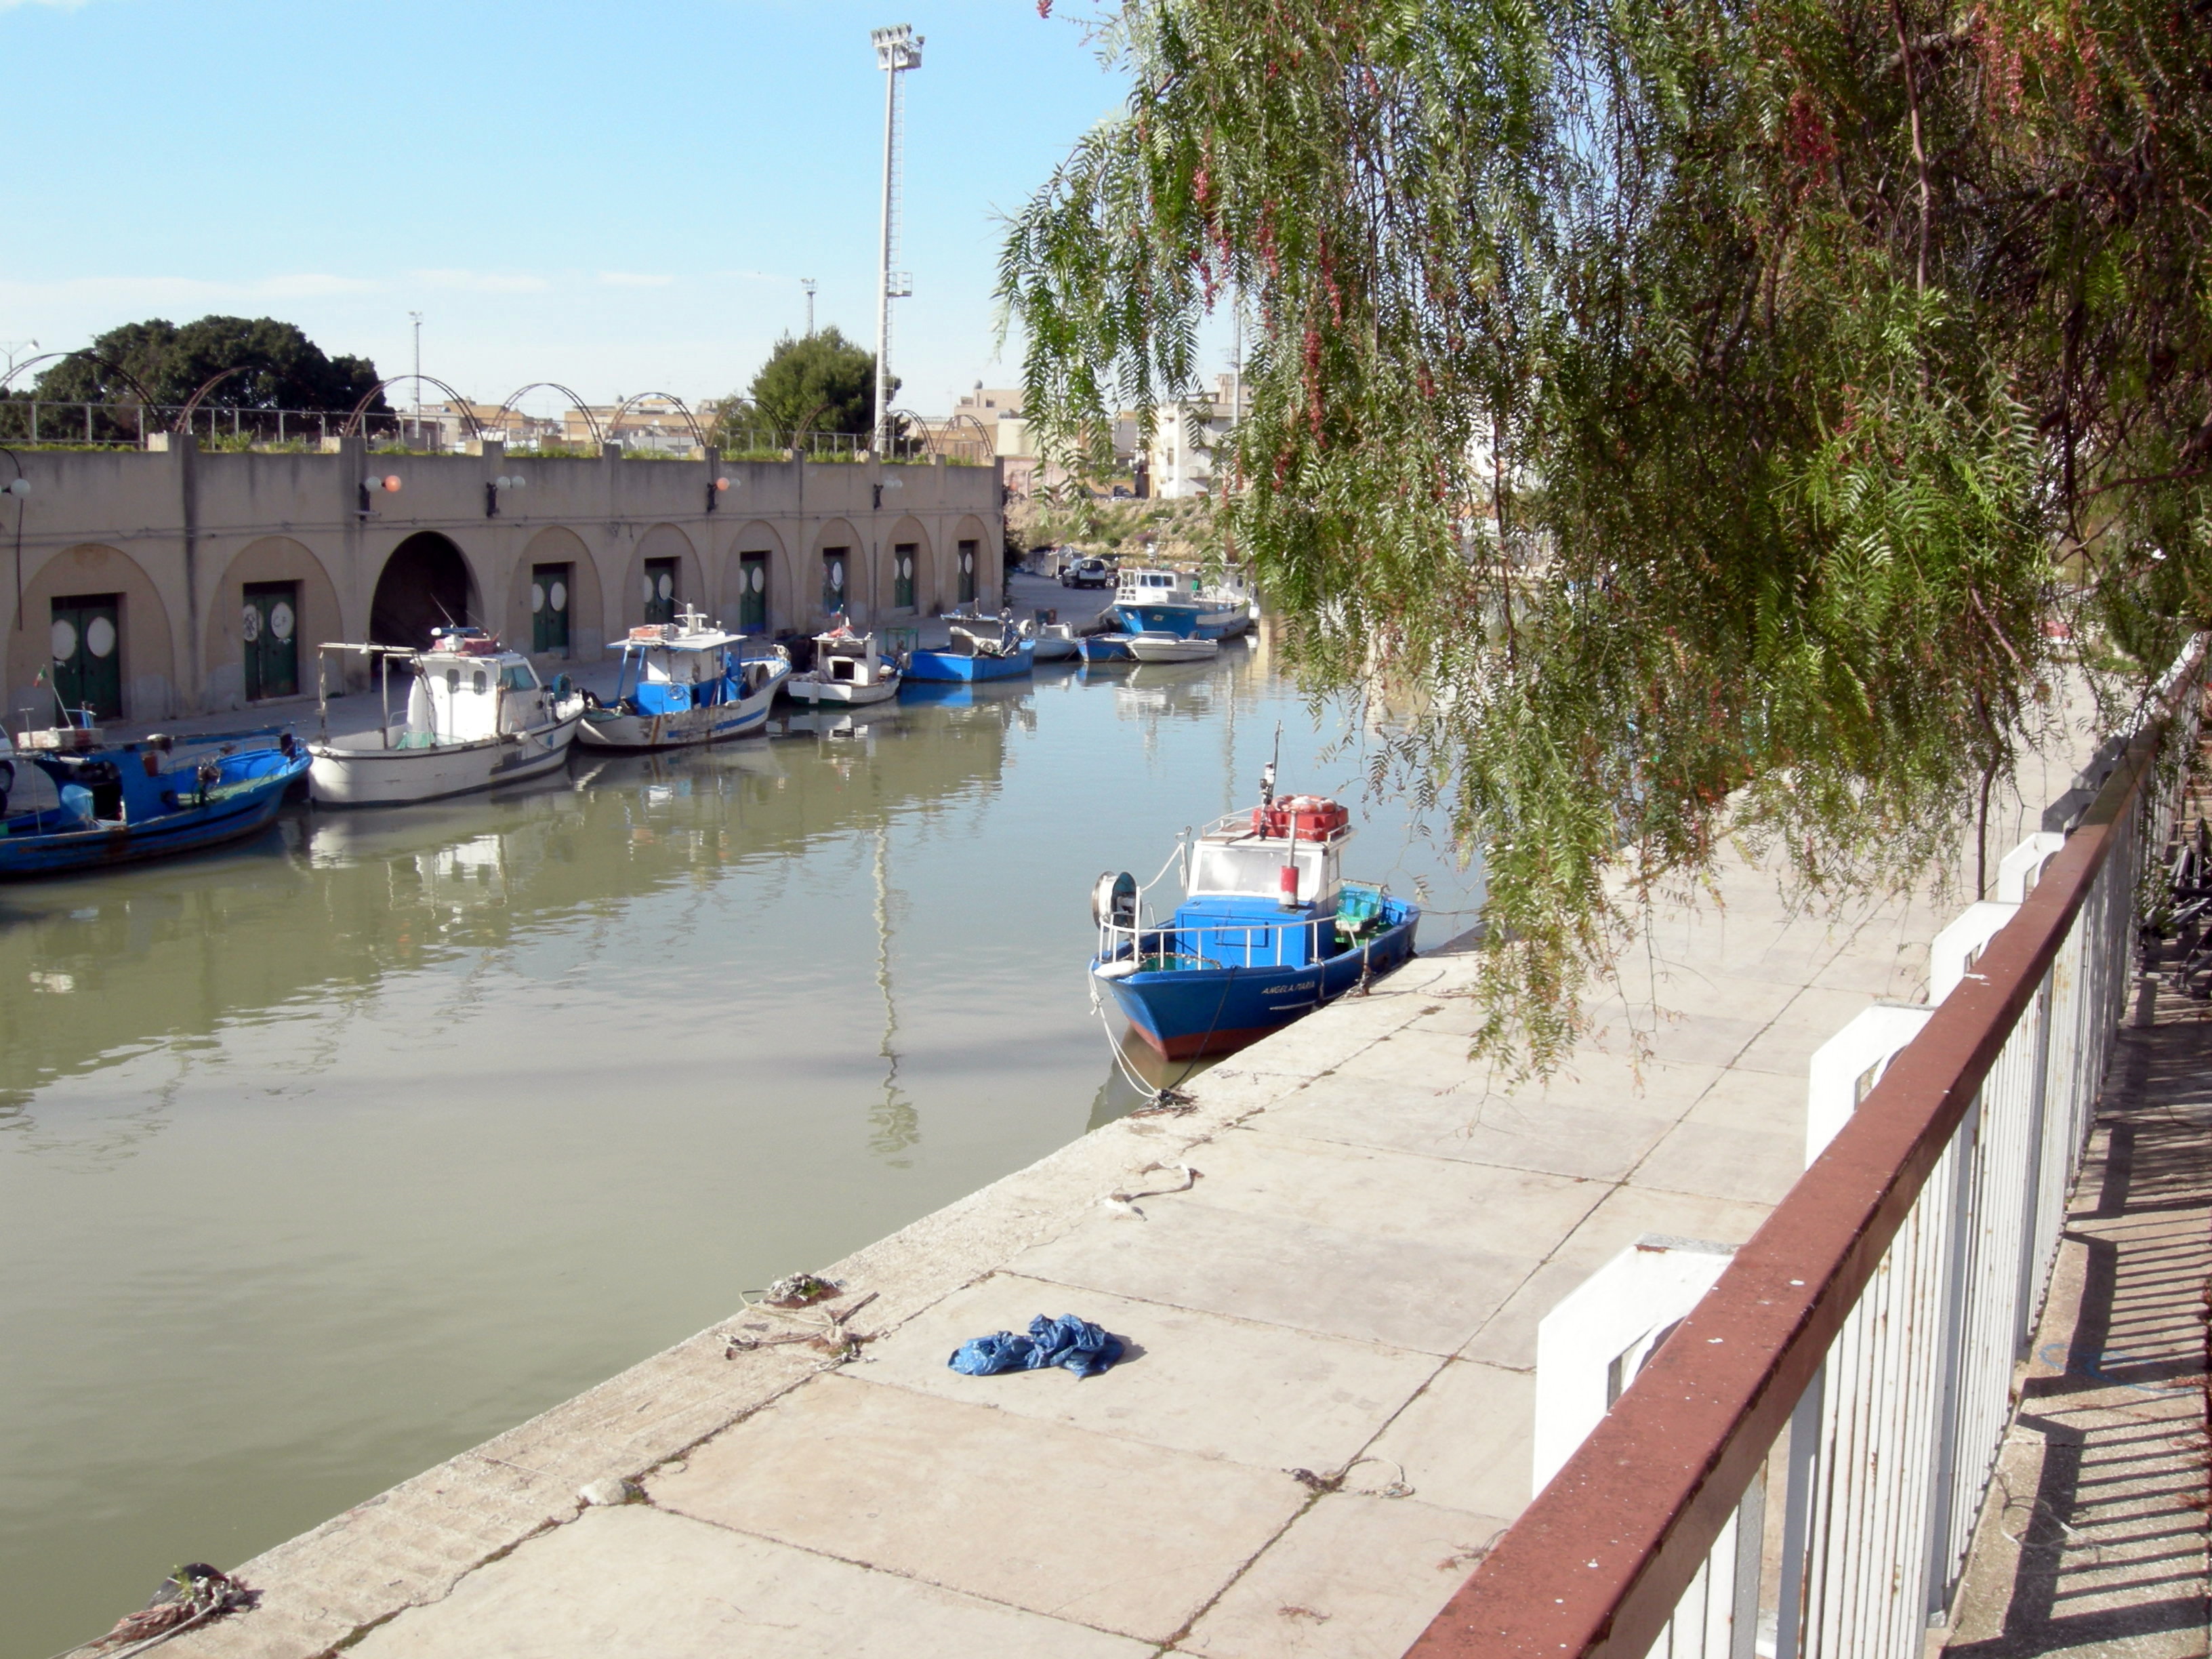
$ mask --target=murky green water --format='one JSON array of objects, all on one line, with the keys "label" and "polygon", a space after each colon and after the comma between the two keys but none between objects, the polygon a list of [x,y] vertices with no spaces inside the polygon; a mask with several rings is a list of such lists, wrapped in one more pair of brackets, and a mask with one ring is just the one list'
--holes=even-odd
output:
[{"label": "murky green water", "polygon": [[[675,757],[591,763],[526,793],[393,812],[292,816],[254,844],[191,862],[0,891],[0,1656],[40,1659],[136,1607],[179,1560],[233,1564],[712,1323],[774,1275],[823,1264],[1035,1158],[1136,1103],[1087,1000],[1088,890],[1101,869],[1157,870],[1176,830],[1246,802],[1282,722],[1285,786],[1358,796],[1358,756],[1314,757],[1334,741],[1241,643],[1211,667],[1040,672],[1037,681],[865,720]],[[1462,908],[1472,884],[1391,808],[1371,805],[1352,870]]]}]

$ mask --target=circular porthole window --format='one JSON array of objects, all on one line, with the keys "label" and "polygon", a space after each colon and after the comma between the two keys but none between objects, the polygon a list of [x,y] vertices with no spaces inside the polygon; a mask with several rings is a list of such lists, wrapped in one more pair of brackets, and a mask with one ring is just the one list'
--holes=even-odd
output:
[{"label": "circular porthole window", "polygon": [[258,607],[249,604],[243,608],[241,614],[241,632],[244,641],[249,644],[258,641],[261,633],[262,617]]},{"label": "circular porthole window", "polygon": [[269,629],[273,636],[280,641],[290,641],[295,630],[296,617],[292,607],[285,601],[280,600],[271,608],[269,617]]},{"label": "circular porthole window", "polygon": [[765,583],[764,570],[762,566],[756,564],[750,572],[750,586],[752,592],[757,594],[764,590]]},{"label": "circular porthole window", "polygon": [[531,591],[531,609],[533,614],[540,613],[544,608],[547,597],[544,588],[540,584],[533,583]]},{"label": "circular porthole window", "polygon": [[51,640],[52,657],[55,661],[66,661],[75,655],[79,641],[77,631],[72,623],[65,620],[56,620],[52,625]]},{"label": "circular porthole window", "polygon": [[665,601],[672,597],[673,590],[672,578],[670,574],[664,573],[659,577],[658,586],[658,596]]},{"label": "circular porthole window", "polygon": [[550,599],[553,609],[557,611],[565,611],[568,605],[568,595],[564,583],[556,580],[550,591]]},{"label": "circular porthole window", "polygon": [[95,617],[87,625],[84,631],[85,646],[94,658],[104,659],[112,654],[117,641],[115,624],[106,617]]}]

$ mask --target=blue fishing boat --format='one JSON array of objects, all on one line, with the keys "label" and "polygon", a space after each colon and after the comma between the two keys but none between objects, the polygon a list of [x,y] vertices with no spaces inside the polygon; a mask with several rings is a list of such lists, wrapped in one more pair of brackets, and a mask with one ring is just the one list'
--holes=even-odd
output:
[{"label": "blue fishing boat", "polygon": [[1261,805],[1215,822],[1183,848],[1183,899],[1164,925],[1145,920],[1142,890],[1127,872],[1101,876],[1092,902],[1100,938],[1090,970],[1146,1044],[1170,1060],[1189,1059],[1243,1047],[1407,960],[1413,953],[1419,909],[1379,886],[1344,880],[1340,860],[1353,833],[1343,806],[1317,796],[1275,797],[1273,764],[1264,772]]},{"label": "blue fishing boat", "polygon": [[586,746],[639,750],[691,746],[750,734],[764,729],[777,690],[787,683],[793,671],[789,657],[779,646],[769,655],[744,655],[747,637],[708,625],[703,614],[688,606],[673,623],[635,626],[624,642],[617,685],[611,702],[586,708],[575,735]]},{"label": "blue fishing boat", "polygon": [[1124,632],[1083,636],[1079,646],[1080,657],[1085,663],[1093,665],[1109,662],[1133,662],[1134,656],[1130,646],[1131,635]]},{"label": "blue fishing boat", "polygon": [[1025,629],[1017,629],[1007,619],[994,623],[955,623],[950,629],[950,642],[942,648],[916,648],[908,653],[903,672],[906,688],[929,682],[974,682],[1018,678],[1033,672],[1035,642]]},{"label": "blue fishing boat", "polygon": [[1170,570],[1133,567],[1121,571],[1110,616],[1127,634],[1163,634],[1188,638],[1218,640],[1243,633],[1250,624],[1249,599],[1200,586],[1196,578]]},{"label": "blue fishing boat", "polygon": [[103,744],[89,726],[66,726],[27,735],[19,753],[53,781],[60,799],[54,808],[7,813],[0,807],[0,878],[51,875],[191,852],[252,834],[269,824],[289,789],[306,776],[312,760],[305,745],[275,730]]}]

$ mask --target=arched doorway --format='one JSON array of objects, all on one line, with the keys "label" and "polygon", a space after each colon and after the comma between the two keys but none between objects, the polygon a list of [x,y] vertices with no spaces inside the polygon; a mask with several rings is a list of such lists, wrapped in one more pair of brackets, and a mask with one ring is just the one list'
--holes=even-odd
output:
[{"label": "arched doorway", "polygon": [[371,608],[370,640],[374,643],[422,648],[428,646],[432,628],[471,621],[477,612],[468,567],[458,548],[448,538],[434,532],[420,532],[404,539],[388,558],[375,587]]}]

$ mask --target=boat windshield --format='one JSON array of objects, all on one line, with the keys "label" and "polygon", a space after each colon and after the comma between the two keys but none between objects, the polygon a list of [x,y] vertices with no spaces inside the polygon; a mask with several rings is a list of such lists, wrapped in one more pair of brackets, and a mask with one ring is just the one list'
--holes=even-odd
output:
[{"label": "boat windshield", "polygon": [[1282,892],[1280,872],[1286,862],[1294,860],[1298,868],[1297,897],[1302,903],[1325,896],[1337,886],[1337,872],[1332,848],[1317,842],[1285,842],[1245,838],[1227,841],[1201,840],[1195,844],[1186,891],[1191,896],[1208,895],[1279,897]]}]

